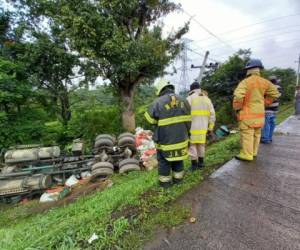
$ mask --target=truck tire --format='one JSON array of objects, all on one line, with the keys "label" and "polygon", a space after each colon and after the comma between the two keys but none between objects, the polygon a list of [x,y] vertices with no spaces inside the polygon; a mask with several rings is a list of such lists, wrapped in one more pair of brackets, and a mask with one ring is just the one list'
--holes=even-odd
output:
[{"label": "truck tire", "polygon": [[118,146],[121,147],[128,147],[133,150],[136,150],[136,145],[135,136],[133,134],[129,133],[125,133],[121,134],[118,138]]},{"label": "truck tire", "polygon": [[101,134],[103,135],[99,135],[96,137],[95,144],[95,148],[104,147],[102,146],[109,147],[113,147],[115,143],[115,138],[112,136],[108,134]]},{"label": "truck tire", "polygon": [[125,132],[123,133],[118,136],[118,140],[119,140],[124,137],[130,137],[134,138],[136,137],[132,134],[133,133]]},{"label": "truck tire", "polygon": [[91,173],[91,179],[92,181],[98,179],[98,178],[103,179],[104,179],[114,174],[113,170],[110,168],[99,168],[94,170]]},{"label": "truck tire", "polygon": [[92,165],[91,169],[92,171],[99,168],[109,168],[113,170],[114,170],[114,168],[113,164],[112,164],[109,162],[99,162],[95,163],[94,165]]},{"label": "truck tire", "polygon": [[139,171],[141,170],[139,165],[139,161],[135,159],[129,158],[131,159],[126,159],[121,161],[119,164],[119,173],[128,173],[134,171]]},{"label": "truck tire", "polygon": [[99,162],[95,164],[94,164],[91,169],[91,180],[96,180],[98,178],[107,178],[109,176],[113,175],[114,171],[114,165],[109,162]]},{"label": "truck tire", "polygon": [[97,141],[101,139],[107,139],[112,141],[115,142],[116,138],[114,136],[107,134],[101,134],[97,136],[95,140],[96,141]]}]

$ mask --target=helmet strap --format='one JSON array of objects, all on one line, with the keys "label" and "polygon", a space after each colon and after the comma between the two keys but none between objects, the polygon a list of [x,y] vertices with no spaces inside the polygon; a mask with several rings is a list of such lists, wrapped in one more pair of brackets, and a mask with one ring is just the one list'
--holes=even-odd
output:
[{"label": "helmet strap", "polygon": [[252,68],[247,70],[247,76],[252,75],[260,75],[260,70],[257,66],[256,68]]}]

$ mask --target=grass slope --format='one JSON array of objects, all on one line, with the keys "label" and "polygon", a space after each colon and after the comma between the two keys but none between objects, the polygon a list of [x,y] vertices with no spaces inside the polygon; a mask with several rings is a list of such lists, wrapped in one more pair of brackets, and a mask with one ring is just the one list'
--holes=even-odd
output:
[{"label": "grass slope", "polygon": [[[164,191],[157,187],[157,171],[132,173],[125,176],[117,176],[113,178],[114,185],[106,190],[81,198],[75,203],[60,208],[56,208],[44,213],[36,214],[30,214],[30,205],[19,205],[12,208],[2,208],[0,219],[0,249],[118,249],[135,249],[141,247],[144,241],[151,238],[153,230],[158,226],[173,227],[180,223],[189,216],[189,209],[171,203],[185,192],[202,181],[204,176],[214,171],[216,167],[229,160],[239,151],[239,135],[233,135],[208,147],[206,155],[206,163],[207,167],[205,171],[197,174],[188,173],[185,177],[183,184]],[[293,105],[285,105],[281,107],[282,112],[278,115],[278,123],[293,113]],[[99,239],[90,244],[86,242],[94,232],[98,235]]]}]

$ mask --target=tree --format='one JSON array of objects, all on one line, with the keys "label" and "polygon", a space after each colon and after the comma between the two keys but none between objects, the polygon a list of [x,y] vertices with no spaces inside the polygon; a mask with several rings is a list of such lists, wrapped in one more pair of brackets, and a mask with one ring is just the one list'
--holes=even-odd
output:
[{"label": "tree", "polygon": [[233,92],[237,85],[245,76],[244,68],[248,61],[250,57],[251,53],[249,50],[240,50],[232,56],[225,62],[217,67],[214,67],[210,70],[206,72],[202,82],[202,88],[208,91],[210,96],[211,95],[217,99],[221,99],[222,101],[227,100],[232,100]]},{"label": "tree", "polygon": [[44,93],[48,94],[47,99],[49,101],[42,104],[47,105],[51,105],[53,110],[57,106],[59,115],[64,125],[66,125],[71,118],[71,113],[69,95],[85,83],[85,78],[79,73],[75,71],[76,67],[80,68],[82,64],[80,61],[79,56],[71,53],[64,42],[52,35],[52,36],[45,33],[34,34],[35,42],[33,43],[28,43],[25,55],[23,59],[31,76],[30,79],[35,86]]},{"label": "tree", "polygon": [[180,41],[180,37],[187,32],[188,26],[187,24],[176,32],[163,39],[162,27],[159,23],[159,19],[171,12],[179,10],[180,6],[167,0],[133,0],[129,1],[115,0],[97,0],[93,1],[79,0],[55,0],[51,1],[25,0],[20,3],[25,4],[29,7],[31,15],[50,20],[49,25],[55,25],[60,36],[67,41],[71,49],[78,52],[93,65],[93,69],[88,72],[95,77],[100,76],[104,79],[108,79],[121,100],[122,114],[122,120],[124,129],[131,131],[135,129],[134,100],[134,95],[138,85],[143,83],[146,80],[152,80],[163,74],[165,68],[175,57],[179,52],[181,46]]},{"label": "tree", "polygon": [[230,57],[227,61],[222,64],[218,65],[218,67],[214,67],[214,65],[206,72],[201,84],[201,88],[207,91],[212,100],[217,111],[217,119],[218,123],[223,124],[230,124],[235,122],[235,115],[232,109],[232,102],[233,94],[234,90],[239,82],[245,77],[245,73],[244,68],[248,61],[251,54],[251,50],[240,50]]},{"label": "tree", "polygon": [[10,13],[0,11],[0,40],[1,44],[0,49],[0,111],[3,110],[8,114],[16,111],[20,112],[21,106],[24,105],[29,98],[32,97],[32,86],[27,78],[28,75],[25,67],[21,60],[19,60],[20,51],[23,47],[15,37],[12,32],[10,28],[10,22],[11,18]]},{"label": "tree", "polygon": [[44,122],[47,118],[46,113],[35,104],[35,93],[33,85],[29,80],[29,75],[26,66],[21,58],[24,54],[26,45],[19,40],[19,36],[22,31],[17,27],[12,24],[13,16],[9,13],[0,12],[0,38],[1,42],[0,47],[0,148],[4,148],[12,145],[21,143],[22,144],[36,142],[41,142],[42,135],[44,130]]},{"label": "tree", "polygon": [[32,86],[27,80],[25,76],[24,78],[25,73],[23,65],[20,63],[7,60],[6,58],[0,57],[0,110],[4,110],[8,114],[17,110],[19,113],[21,109],[21,106],[25,104],[28,99],[32,96]]},{"label": "tree", "polygon": [[295,91],[296,73],[294,69],[290,68],[285,69],[275,68],[271,68],[273,69],[265,70],[264,74],[266,78],[272,75],[278,76],[277,77],[279,80],[280,78],[280,85],[281,85],[283,89],[283,93],[280,99],[284,102],[292,101],[294,99]]}]

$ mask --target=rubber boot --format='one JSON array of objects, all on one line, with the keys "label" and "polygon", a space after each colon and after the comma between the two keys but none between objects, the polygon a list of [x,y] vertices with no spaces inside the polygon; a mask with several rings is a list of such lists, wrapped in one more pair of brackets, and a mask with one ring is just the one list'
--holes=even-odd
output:
[{"label": "rubber boot", "polygon": [[173,184],[174,184],[176,185],[181,184],[183,179],[181,179],[173,178]]},{"label": "rubber boot", "polygon": [[197,160],[191,160],[191,167],[189,169],[190,172],[192,172],[196,170],[197,170],[198,166],[197,164],[198,164]]},{"label": "rubber boot", "polygon": [[249,162],[253,161],[253,156],[252,158],[248,158],[244,157],[243,156],[239,154],[240,155],[236,155],[235,157],[237,160]]},{"label": "rubber boot", "polygon": [[159,181],[159,186],[165,189],[170,188],[172,186],[172,182],[171,181],[165,182],[163,182]]},{"label": "rubber boot", "polygon": [[205,167],[204,162],[204,158],[203,157],[199,157],[198,160],[198,169],[203,169]]}]

